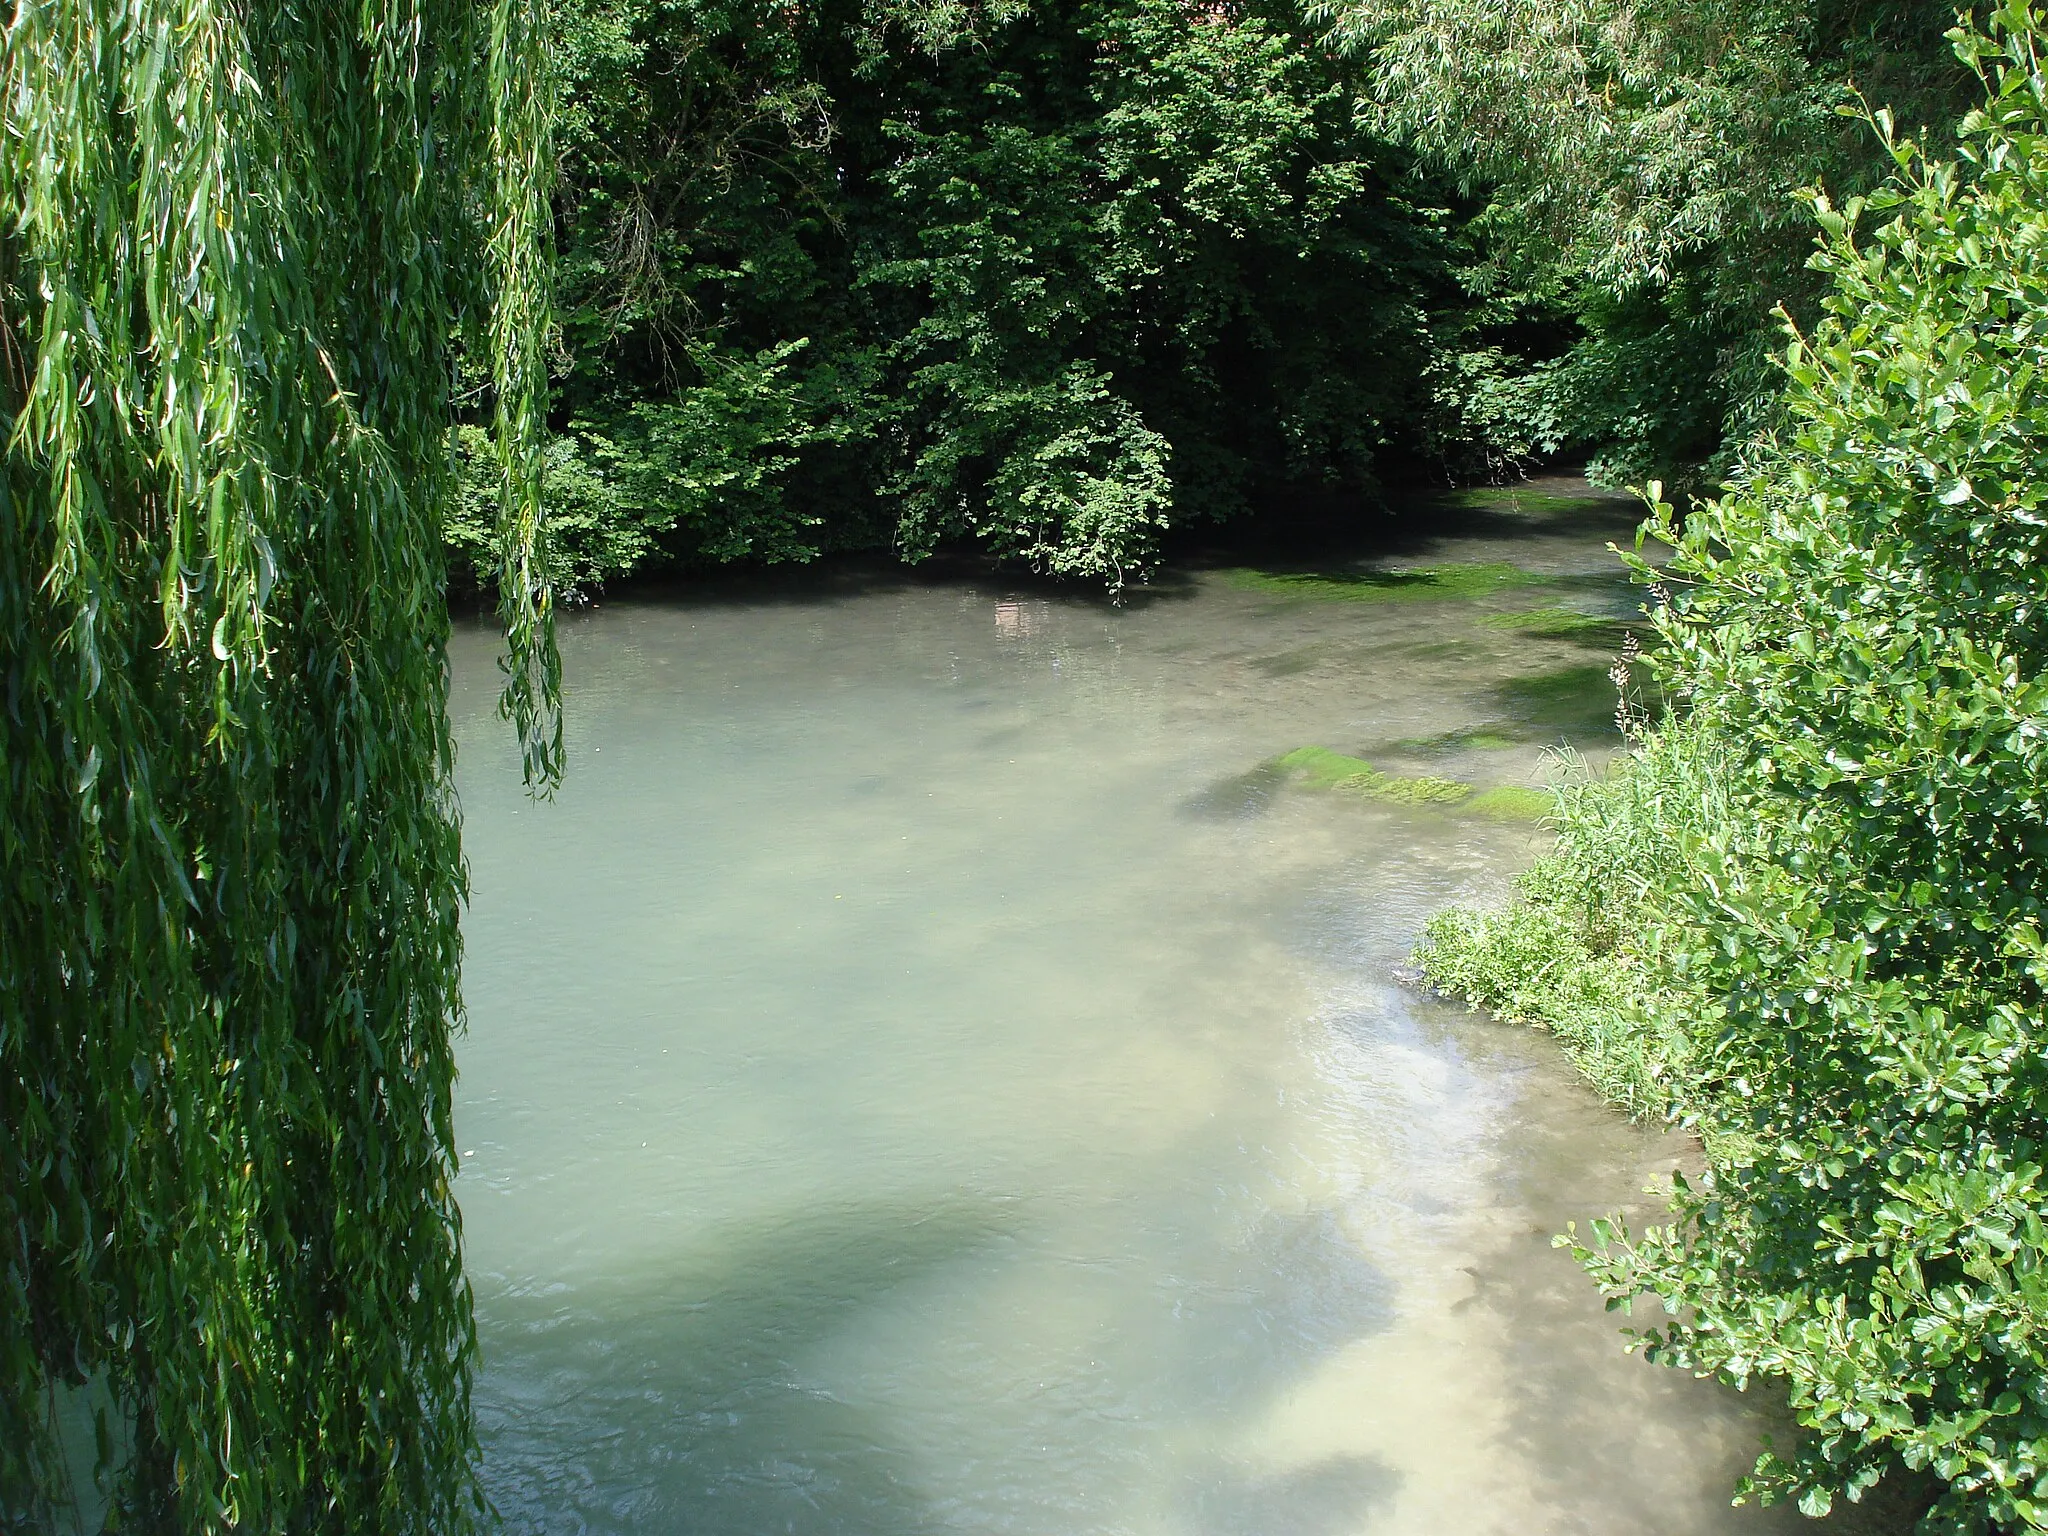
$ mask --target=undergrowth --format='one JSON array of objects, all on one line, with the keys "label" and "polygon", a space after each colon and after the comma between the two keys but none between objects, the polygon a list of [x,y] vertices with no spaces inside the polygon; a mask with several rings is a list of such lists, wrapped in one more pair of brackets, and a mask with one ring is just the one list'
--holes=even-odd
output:
[{"label": "undergrowth", "polygon": [[1698,734],[1681,724],[1649,736],[1605,773],[1593,773],[1577,755],[1561,751],[1549,823],[1560,834],[1555,847],[1515,881],[1514,900],[1495,910],[1460,908],[1441,913],[1428,925],[1417,959],[1430,986],[1508,1020],[1554,1033],[1570,1060],[1602,1094],[1634,1116],[1687,1116],[1697,1072],[1684,1032],[1670,1021],[1685,1014],[1662,962],[1667,918],[1656,893],[1681,872],[1684,833],[1712,825],[1724,809],[1724,795]]}]

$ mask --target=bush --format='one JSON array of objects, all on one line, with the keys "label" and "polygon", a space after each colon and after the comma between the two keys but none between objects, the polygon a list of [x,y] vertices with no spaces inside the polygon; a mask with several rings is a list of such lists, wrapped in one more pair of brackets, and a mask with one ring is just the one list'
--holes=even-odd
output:
[{"label": "bush", "polygon": [[[1439,975],[1481,997],[1608,1023],[1640,1008],[1641,1050],[1686,1064],[1683,1098],[1706,1134],[1710,1170],[1696,1188],[1679,1187],[1671,1224],[1635,1235],[1603,1221],[1579,1252],[1617,1306],[1654,1295],[1670,1317],[1638,1339],[1654,1360],[1785,1389],[1802,1432],[1795,1446],[1766,1452],[1747,1488],[1817,1515],[1902,1466],[1933,1474],[1942,1490],[1922,1531],[2048,1529],[2048,1196],[2042,1174],[2048,1083],[2043,865],[2048,851],[2048,88],[2039,53],[2048,17],[2015,2],[1954,43],[1984,77],[1989,99],[1962,124],[1960,158],[1935,162],[1873,115],[1898,171],[1889,187],[1839,208],[1812,196],[1823,234],[1815,265],[1832,283],[1825,321],[1788,351],[1784,436],[1757,449],[1744,476],[1680,530],[1660,507],[1677,596],[1661,617],[1667,683],[1692,706],[1683,732],[1708,749],[1717,795],[1658,799],[1675,780],[1666,737],[1616,780],[1580,791],[1579,809],[1619,807],[1615,816],[1564,814],[1560,855],[1531,881],[1528,911],[1506,919],[1445,924]],[[1581,994],[1534,978],[1521,950],[1588,959]]]}]

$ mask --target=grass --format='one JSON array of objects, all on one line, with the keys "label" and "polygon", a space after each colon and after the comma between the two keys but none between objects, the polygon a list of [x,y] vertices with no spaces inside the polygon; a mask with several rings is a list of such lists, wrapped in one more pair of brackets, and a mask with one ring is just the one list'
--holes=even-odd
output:
[{"label": "grass", "polygon": [[1451,909],[1432,918],[1416,958],[1430,987],[1511,1022],[1528,1023],[1555,1033],[1574,1064],[1609,1100],[1633,1115],[1660,1116],[1685,1113],[1698,1086],[1687,1021],[1703,1016],[1707,1001],[1689,994],[1686,974],[1669,966],[1662,947],[1669,917],[1656,893],[1692,883],[1689,850],[1704,833],[1727,823],[1726,777],[1712,744],[1684,724],[1654,733],[1602,773],[1567,756],[1564,775],[1544,811],[1559,832],[1555,847],[1515,881],[1515,896],[1493,910]]},{"label": "grass", "polygon": [[1253,568],[1228,569],[1220,574],[1231,585],[1242,590],[1302,600],[1361,602],[1471,599],[1521,587],[1546,584],[1548,579],[1505,562],[1447,564],[1388,571],[1279,572]]}]

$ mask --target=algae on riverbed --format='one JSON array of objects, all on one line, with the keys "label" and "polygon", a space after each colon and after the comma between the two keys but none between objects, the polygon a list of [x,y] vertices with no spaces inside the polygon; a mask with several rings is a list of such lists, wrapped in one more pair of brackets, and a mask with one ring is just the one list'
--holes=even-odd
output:
[{"label": "algae on riverbed", "polygon": [[1464,728],[1425,738],[1405,738],[1394,744],[1399,748],[1433,754],[1473,751],[1497,751],[1513,749],[1525,744],[1525,737],[1508,733],[1491,725]]},{"label": "algae on riverbed", "polygon": [[1503,786],[1481,791],[1466,782],[1430,776],[1406,776],[1387,773],[1364,760],[1319,747],[1301,747],[1272,760],[1271,768],[1311,788],[1342,792],[1396,804],[1437,806],[1496,820],[1536,820],[1549,812],[1552,798],[1548,792],[1513,786]]},{"label": "algae on riverbed", "polygon": [[1509,785],[1481,791],[1460,807],[1464,813],[1502,821],[1537,821],[1550,814],[1556,802],[1554,791]]},{"label": "algae on riverbed", "polygon": [[1220,574],[1231,586],[1264,594],[1316,601],[1372,602],[1477,598],[1519,587],[1547,584],[1549,579],[1505,562],[1454,563],[1395,570],[1334,570],[1291,572],[1246,568],[1226,570]]},{"label": "algae on riverbed", "polygon": [[1474,510],[1505,510],[1530,514],[1559,514],[1609,511],[1618,506],[1627,507],[1628,503],[1617,498],[1592,495],[1575,495],[1531,490],[1520,487],[1489,487],[1481,486],[1444,493],[1438,500],[1447,505]]},{"label": "algae on riverbed", "polygon": [[1456,781],[1433,777],[1409,777],[1387,774],[1365,760],[1310,745],[1277,757],[1275,765],[1312,787],[1346,792],[1395,803],[1453,805],[1472,797],[1472,786]]},{"label": "algae on riverbed", "polygon": [[1648,625],[1628,620],[1591,614],[1559,605],[1530,610],[1487,615],[1481,622],[1492,628],[1506,629],[1541,638],[1563,640],[1619,651],[1629,635],[1641,633]]}]

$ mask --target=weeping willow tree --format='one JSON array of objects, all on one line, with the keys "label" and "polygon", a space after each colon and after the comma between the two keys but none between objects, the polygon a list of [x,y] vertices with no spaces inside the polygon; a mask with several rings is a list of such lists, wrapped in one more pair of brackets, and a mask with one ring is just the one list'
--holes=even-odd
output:
[{"label": "weeping willow tree", "polygon": [[0,1530],[49,1526],[69,1495],[52,1421],[67,1400],[107,1404],[106,1492],[121,1529],[458,1533],[478,1515],[469,1388],[475,1342],[451,1181],[450,1120],[464,872],[450,778],[441,526],[458,363],[490,360],[504,487],[499,553],[510,644],[505,705],[526,744],[529,777],[549,781],[559,740],[548,594],[537,557],[547,129],[535,0],[17,0],[5,25],[0,254],[0,1032]]}]

